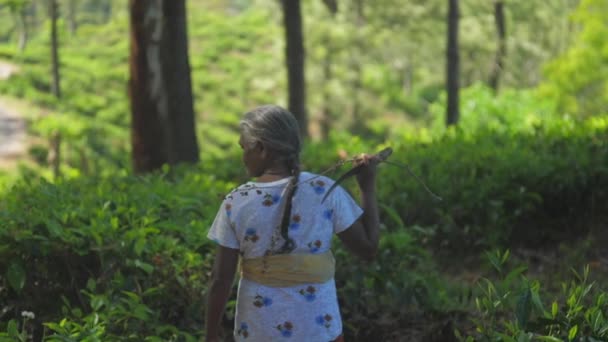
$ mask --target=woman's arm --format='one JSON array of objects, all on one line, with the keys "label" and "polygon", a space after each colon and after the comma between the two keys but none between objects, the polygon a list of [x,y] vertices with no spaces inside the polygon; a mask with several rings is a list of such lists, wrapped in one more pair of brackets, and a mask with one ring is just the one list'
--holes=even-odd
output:
[{"label": "woman's arm", "polygon": [[205,325],[207,341],[210,342],[220,341],[220,325],[222,316],[227,302],[231,292],[234,275],[235,274],[239,255],[238,250],[221,246],[218,246],[215,260],[211,276],[211,281],[208,290],[207,304]]},{"label": "woman's arm", "polygon": [[376,186],[375,182],[376,174],[376,166],[378,162],[373,156],[364,155],[358,163],[365,166],[357,175],[357,179],[361,193],[361,203],[363,211],[363,216],[350,227],[338,234],[339,238],[352,253],[366,260],[370,261],[374,259],[378,249],[379,237],[379,229],[380,223],[376,195]]}]

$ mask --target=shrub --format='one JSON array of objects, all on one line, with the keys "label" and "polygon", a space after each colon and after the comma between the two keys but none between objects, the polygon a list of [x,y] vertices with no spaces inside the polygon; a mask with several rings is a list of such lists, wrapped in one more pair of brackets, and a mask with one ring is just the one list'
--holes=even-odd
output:
[{"label": "shrub", "polygon": [[539,281],[530,281],[522,276],[526,268],[521,266],[509,270],[505,265],[509,257],[508,251],[488,255],[498,274],[498,278],[495,282],[484,278],[479,285],[482,290],[482,295],[475,299],[479,315],[474,320],[477,332],[475,336],[464,337],[458,333],[462,341],[486,340],[515,341],[604,341],[608,338],[608,321],[605,315],[608,309],[608,297],[605,289],[598,284],[589,280],[589,266],[585,267],[582,275],[572,269],[573,279],[562,284],[562,290],[559,296],[551,302],[550,308],[546,307],[542,297],[549,294],[543,292]]},{"label": "shrub", "polygon": [[211,263],[211,245],[204,236],[215,214],[218,195],[228,192],[230,185],[209,176],[198,175],[195,170],[174,173],[165,173],[143,177],[128,176],[100,179],[84,178],[52,184],[45,181],[21,180],[0,203],[0,267],[2,271],[0,305],[7,309],[9,318],[17,319],[22,310],[34,311],[40,322],[48,322],[49,331],[59,335],[75,332],[81,334],[97,332],[110,339],[124,336],[137,339],[147,336],[169,337],[183,330],[198,331],[203,315],[203,297]]}]

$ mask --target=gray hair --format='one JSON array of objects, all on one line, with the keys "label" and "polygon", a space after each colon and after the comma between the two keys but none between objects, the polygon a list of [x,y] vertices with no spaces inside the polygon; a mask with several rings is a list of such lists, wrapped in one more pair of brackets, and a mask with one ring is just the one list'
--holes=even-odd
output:
[{"label": "gray hair", "polygon": [[263,143],[265,147],[271,150],[277,154],[277,158],[288,162],[297,164],[299,161],[299,156],[301,149],[301,141],[298,122],[290,112],[280,106],[274,105],[263,105],[248,112],[244,115],[239,125],[242,136],[245,144],[251,145],[257,142]]},{"label": "gray hair", "polygon": [[280,227],[280,233],[284,240],[283,244],[277,251],[271,251],[272,254],[284,254],[289,253],[295,249],[296,245],[293,239],[289,237],[288,227],[290,222],[292,207],[292,202],[298,187],[298,181],[300,173],[299,156],[301,148],[301,141],[298,122],[290,112],[280,106],[272,105],[265,105],[256,108],[246,113],[240,123],[240,129],[244,143],[250,146],[257,142],[263,143],[265,147],[276,153],[278,158],[285,161],[293,176],[286,191],[286,204],[283,210]]}]

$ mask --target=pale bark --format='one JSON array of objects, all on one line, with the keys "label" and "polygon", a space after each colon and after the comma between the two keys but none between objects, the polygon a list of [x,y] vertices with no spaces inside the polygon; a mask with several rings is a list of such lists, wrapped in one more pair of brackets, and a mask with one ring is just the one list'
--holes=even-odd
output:
[{"label": "pale bark", "polygon": [[77,28],[77,23],[76,12],[77,4],[76,0],[69,0],[68,5],[68,28],[71,35],[73,36],[76,34]]},{"label": "pale bark", "polygon": [[154,25],[162,25],[162,21],[154,19],[159,17],[160,6],[156,3],[160,0],[151,1],[147,0],[130,0],[130,25],[131,29],[130,50],[130,73],[129,88],[132,117],[131,123],[132,131],[132,155],[135,172],[146,172],[158,169],[167,161],[163,135],[162,123],[160,119],[159,106],[160,101],[156,98],[163,88],[160,69],[160,55],[158,51],[159,39],[153,40],[154,32],[161,30]]},{"label": "pale bark", "polygon": [[147,172],[160,168],[165,163],[173,165],[183,162],[198,162],[198,149],[194,127],[194,116],[187,42],[185,0],[131,0],[129,4],[131,20],[131,32],[130,79],[129,84],[132,118],[132,128],[133,164],[136,172]]},{"label": "pale bark", "polygon": [[19,24],[20,30],[19,35],[18,48],[19,52],[23,52],[25,50],[28,40],[28,26],[26,14],[26,8],[24,5],[23,7],[19,9]]}]

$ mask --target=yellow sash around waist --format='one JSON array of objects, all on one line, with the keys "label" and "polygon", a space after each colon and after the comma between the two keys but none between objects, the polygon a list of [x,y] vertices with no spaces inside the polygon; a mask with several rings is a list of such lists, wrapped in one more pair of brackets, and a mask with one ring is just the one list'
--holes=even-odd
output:
[{"label": "yellow sash around waist", "polygon": [[241,276],[246,279],[271,287],[288,287],[311,283],[323,283],[329,281],[334,277],[335,267],[335,261],[331,250],[321,254],[281,254],[248,259],[241,259]]}]

